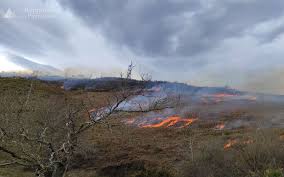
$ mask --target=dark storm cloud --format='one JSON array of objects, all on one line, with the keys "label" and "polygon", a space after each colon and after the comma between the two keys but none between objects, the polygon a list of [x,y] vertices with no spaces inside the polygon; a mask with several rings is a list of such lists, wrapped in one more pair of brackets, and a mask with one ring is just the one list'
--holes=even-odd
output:
[{"label": "dark storm cloud", "polygon": [[149,1],[129,1],[125,0],[119,1],[106,0],[100,1],[93,1],[89,0],[85,1],[64,1],[60,1],[63,5],[72,9],[75,13],[81,17],[90,25],[94,28],[99,28],[106,36],[119,44],[129,47],[136,52],[143,55],[145,54],[150,55],[162,54],[166,55],[171,53],[172,46],[171,38],[181,29],[181,24],[178,17],[187,11],[192,10],[200,6],[199,1],[173,1],[169,0]]},{"label": "dark storm cloud", "polygon": [[[263,0],[220,0],[216,1],[212,0],[203,1],[195,0],[156,0],[152,1],[128,0],[120,0],[116,1],[108,0],[86,0],[82,1],[74,0],[59,0],[64,7],[70,8],[73,12],[79,16],[93,28],[99,28],[105,35],[109,39],[120,45],[125,45],[137,53],[150,56],[190,56],[207,51],[217,46],[225,39],[244,35],[245,31],[250,28],[259,23],[277,18],[283,15],[284,9],[284,0],[278,0],[271,1]],[[269,35],[262,37],[269,41],[269,38],[274,38],[283,32],[283,28]]]}]

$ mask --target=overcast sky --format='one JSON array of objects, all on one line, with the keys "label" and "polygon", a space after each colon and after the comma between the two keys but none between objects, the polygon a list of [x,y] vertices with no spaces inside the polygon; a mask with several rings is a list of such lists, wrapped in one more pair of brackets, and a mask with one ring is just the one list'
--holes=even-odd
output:
[{"label": "overcast sky", "polygon": [[[185,82],[196,85],[219,86],[228,85],[239,89],[284,94],[284,0],[278,0],[24,0],[0,0],[0,51],[24,57],[40,63],[47,64],[63,69],[69,67],[105,74],[117,74],[132,60],[136,65],[137,72],[148,72],[156,79]],[[7,18],[3,18],[9,8],[13,13]]]}]

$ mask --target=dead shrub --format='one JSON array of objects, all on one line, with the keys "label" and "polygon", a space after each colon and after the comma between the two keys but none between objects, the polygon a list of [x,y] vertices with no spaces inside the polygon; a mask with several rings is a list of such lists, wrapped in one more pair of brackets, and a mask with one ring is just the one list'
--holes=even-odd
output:
[{"label": "dead shrub", "polygon": [[[284,156],[283,143],[275,133],[270,131],[256,131],[258,132],[249,135],[243,138],[244,140],[239,139],[240,142],[228,149],[224,150],[223,147],[224,142],[220,140],[213,140],[203,144],[197,150],[194,161],[188,162],[184,168],[182,176],[187,177],[226,177],[224,176],[233,177],[276,177],[281,176],[283,172],[279,170],[283,167],[284,161]],[[250,141],[246,141],[249,137]],[[248,143],[242,143],[244,142],[250,142]]]}]

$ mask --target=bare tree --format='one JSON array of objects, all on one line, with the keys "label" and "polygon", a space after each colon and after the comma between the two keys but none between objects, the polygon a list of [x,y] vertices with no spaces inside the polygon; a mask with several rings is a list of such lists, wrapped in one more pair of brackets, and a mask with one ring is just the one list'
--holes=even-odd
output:
[{"label": "bare tree", "polygon": [[131,79],[132,75],[132,72],[135,66],[133,65],[132,60],[130,64],[128,67],[127,76],[126,74],[126,79]]},{"label": "bare tree", "polygon": [[[134,98],[145,93],[146,89],[144,84],[140,84],[137,88],[129,87],[125,82],[125,80],[121,80],[121,85],[107,100],[107,105],[90,112],[83,102],[74,104],[75,101],[70,98],[68,93],[64,93],[63,97],[51,97],[48,103],[42,103],[42,109],[33,106],[38,104],[38,100],[35,104],[33,99],[40,99],[37,94],[33,95],[34,90],[34,81],[32,80],[30,85],[26,89],[23,96],[19,96],[20,100],[13,99],[18,96],[13,94],[1,95],[0,104],[5,106],[0,109],[0,151],[10,157],[7,161],[0,162],[0,166],[18,165],[26,167],[34,170],[36,176],[49,177],[61,177],[65,175],[68,170],[76,152],[80,146],[79,140],[82,134],[98,123],[102,122],[114,114],[125,110],[121,109],[122,105]],[[144,112],[164,109],[168,100],[165,98],[151,100],[154,101],[147,107],[140,106],[138,110],[131,110],[137,112]],[[39,111],[35,118],[31,118],[29,114],[30,110]],[[133,63],[128,68],[127,77],[129,80],[133,67]],[[82,122],[84,111],[88,116],[88,120]]]},{"label": "bare tree", "polygon": [[140,77],[142,81],[147,81],[152,80],[152,76],[150,74],[146,73],[140,73]]}]

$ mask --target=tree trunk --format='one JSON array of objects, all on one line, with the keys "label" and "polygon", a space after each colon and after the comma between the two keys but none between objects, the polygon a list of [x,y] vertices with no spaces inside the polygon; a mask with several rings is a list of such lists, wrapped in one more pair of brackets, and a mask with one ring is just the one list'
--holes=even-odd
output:
[{"label": "tree trunk", "polygon": [[53,167],[53,168],[48,171],[44,173],[44,177],[63,177],[65,172],[66,166],[61,163],[55,163]]},{"label": "tree trunk", "polygon": [[63,177],[65,172],[66,166],[61,163],[56,163],[54,166],[54,171],[53,169],[52,177]]}]

